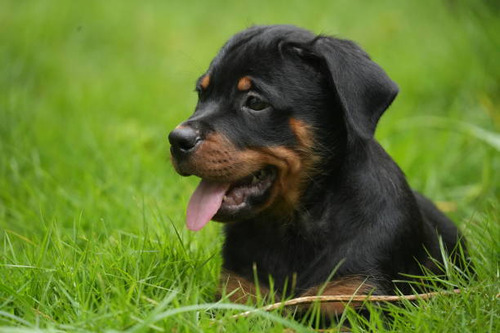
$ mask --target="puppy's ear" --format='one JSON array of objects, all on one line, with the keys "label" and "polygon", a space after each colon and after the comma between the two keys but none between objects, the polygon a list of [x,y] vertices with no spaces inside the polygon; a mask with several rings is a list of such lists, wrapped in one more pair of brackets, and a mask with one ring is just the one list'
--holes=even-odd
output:
[{"label": "puppy's ear", "polygon": [[359,136],[363,138],[369,138],[373,137],[377,123],[382,114],[390,105],[398,93],[398,87],[377,64],[370,59],[367,53],[354,43],[350,41],[319,36],[310,44],[309,48],[323,63],[323,69],[331,80],[331,84],[337,95],[344,110],[344,115],[349,135]]}]

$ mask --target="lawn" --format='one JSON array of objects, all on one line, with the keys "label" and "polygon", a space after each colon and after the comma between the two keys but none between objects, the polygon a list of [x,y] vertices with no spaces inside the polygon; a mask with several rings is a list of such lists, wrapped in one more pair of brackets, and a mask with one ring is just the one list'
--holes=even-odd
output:
[{"label": "lawn", "polygon": [[229,36],[253,24],[291,23],[321,33],[355,40],[365,48],[399,85],[402,92],[381,120],[376,136],[405,172],[411,185],[431,198],[457,223],[468,239],[477,276],[470,280],[449,266],[447,288],[462,288],[461,294],[402,304],[370,306],[372,315],[367,322],[349,312],[344,319],[352,321],[352,331],[465,332],[500,332],[499,266],[500,258],[500,123],[499,8],[491,1],[271,1],[76,1],[40,1],[0,0],[0,332],[70,331],[249,332],[283,332],[285,327],[304,332],[315,323],[295,321],[279,310],[270,313],[258,312],[243,320],[232,317],[245,309],[226,302],[213,303],[220,268],[221,224],[211,223],[198,233],[188,231],[184,226],[185,207],[198,179],[178,177],[169,161],[167,133],[191,113],[196,103],[194,83]]}]

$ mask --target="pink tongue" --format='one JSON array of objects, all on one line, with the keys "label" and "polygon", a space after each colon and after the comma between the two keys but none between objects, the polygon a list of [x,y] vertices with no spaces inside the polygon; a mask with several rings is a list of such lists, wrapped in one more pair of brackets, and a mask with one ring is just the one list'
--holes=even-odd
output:
[{"label": "pink tongue", "polygon": [[201,230],[213,217],[217,212],[221,205],[224,196],[230,184],[216,183],[204,180],[201,181],[191,197],[187,208],[186,219],[187,228],[193,231]]}]

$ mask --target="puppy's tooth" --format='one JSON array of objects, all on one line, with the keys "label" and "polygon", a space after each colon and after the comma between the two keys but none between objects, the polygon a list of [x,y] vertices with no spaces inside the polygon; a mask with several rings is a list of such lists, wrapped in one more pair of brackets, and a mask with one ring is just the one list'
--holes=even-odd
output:
[{"label": "puppy's tooth", "polygon": [[259,176],[253,175],[252,181],[251,184],[254,185],[258,183],[259,181]]}]

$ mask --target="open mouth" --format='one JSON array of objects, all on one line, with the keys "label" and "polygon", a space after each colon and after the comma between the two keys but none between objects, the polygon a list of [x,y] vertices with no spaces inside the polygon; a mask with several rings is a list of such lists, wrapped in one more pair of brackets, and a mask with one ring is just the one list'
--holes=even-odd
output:
[{"label": "open mouth", "polygon": [[272,167],[266,167],[230,185],[230,186],[223,198],[222,204],[219,211],[223,210],[225,212],[235,211],[250,203],[254,205],[261,203],[259,199],[265,200],[264,197],[267,191],[271,186],[276,177],[276,169]]},{"label": "open mouth", "polygon": [[202,179],[192,196],[188,205],[186,216],[187,226],[190,230],[199,230],[212,219],[223,222],[228,221],[236,217],[242,217],[246,214],[250,215],[254,208],[266,202],[269,196],[271,188],[277,176],[277,171],[275,167],[267,166],[233,183],[214,182]]}]

